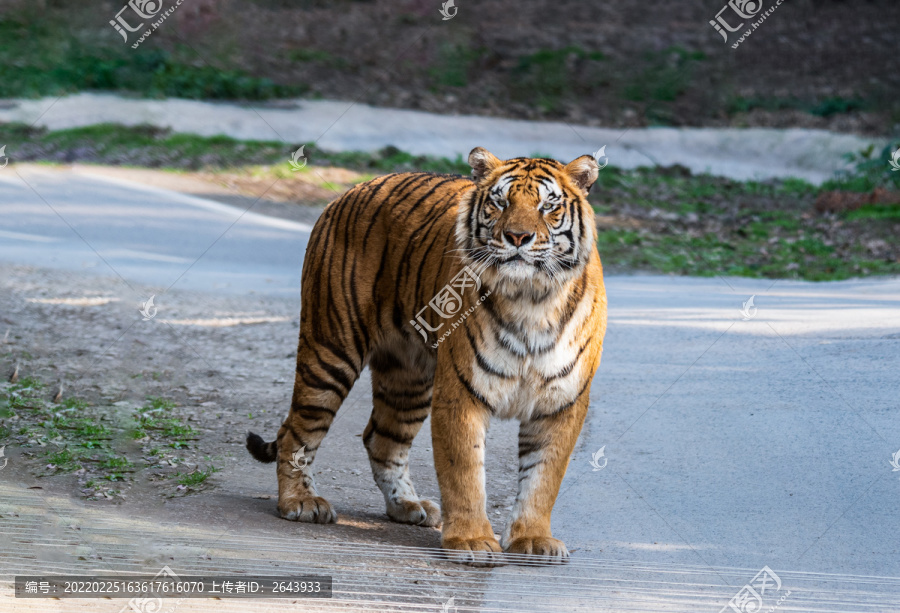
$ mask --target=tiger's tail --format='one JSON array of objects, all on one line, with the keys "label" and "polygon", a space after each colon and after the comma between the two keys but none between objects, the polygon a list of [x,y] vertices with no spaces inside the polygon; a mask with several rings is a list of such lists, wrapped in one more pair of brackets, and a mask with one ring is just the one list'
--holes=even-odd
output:
[{"label": "tiger's tail", "polygon": [[277,440],[267,443],[258,435],[252,432],[248,432],[246,439],[246,447],[251,455],[259,462],[268,463],[274,462],[277,458]]}]

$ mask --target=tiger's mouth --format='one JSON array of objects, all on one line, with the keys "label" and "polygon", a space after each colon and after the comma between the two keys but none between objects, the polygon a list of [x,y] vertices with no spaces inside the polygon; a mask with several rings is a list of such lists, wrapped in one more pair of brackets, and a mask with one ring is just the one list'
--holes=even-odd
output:
[{"label": "tiger's mouth", "polygon": [[494,265],[494,269],[503,277],[509,280],[523,282],[533,279],[537,275],[543,272],[540,262],[534,258],[520,253],[514,253],[510,256],[498,258]]}]

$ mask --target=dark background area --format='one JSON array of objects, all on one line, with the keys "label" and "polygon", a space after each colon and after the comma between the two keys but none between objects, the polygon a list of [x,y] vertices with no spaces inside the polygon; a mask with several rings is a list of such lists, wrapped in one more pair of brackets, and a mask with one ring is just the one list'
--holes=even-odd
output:
[{"label": "dark background area", "polygon": [[[897,136],[900,123],[900,73],[897,69],[900,5],[894,1],[785,0],[736,50],[708,24],[725,4],[719,0],[585,2],[581,1],[460,0],[455,18],[442,21],[439,0],[362,1],[340,0],[186,0],[136,52],[108,24],[125,2],[72,3],[54,0],[0,2],[0,97],[40,96],[90,89],[128,91],[151,96],[256,100],[297,96],[316,96],[445,113],[471,113],[533,119],[563,119],[575,123],[616,127],[653,125],[809,127],[871,135]],[[775,2],[764,2],[762,13]]]}]

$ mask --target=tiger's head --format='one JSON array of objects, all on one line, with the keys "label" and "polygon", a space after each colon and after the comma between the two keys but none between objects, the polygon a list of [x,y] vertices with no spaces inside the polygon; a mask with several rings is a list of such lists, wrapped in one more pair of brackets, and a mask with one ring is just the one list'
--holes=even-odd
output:
[{"label": "tiger's head", "polygon": [[543,292],[555,286],[562,287],[566,281],[580,274],[595,249],[596,235],[593,212],[587,198],[589,190],[598,177],[599,167],[593,156],[583,155],[566,165],[547,159],[517,158],[503,161],[479,146],[471,152],[468,159],[476,186],[461,203],[456,226],[457,245],[467,261],[489,285],[503,292],[517,293],[525,286]]}]

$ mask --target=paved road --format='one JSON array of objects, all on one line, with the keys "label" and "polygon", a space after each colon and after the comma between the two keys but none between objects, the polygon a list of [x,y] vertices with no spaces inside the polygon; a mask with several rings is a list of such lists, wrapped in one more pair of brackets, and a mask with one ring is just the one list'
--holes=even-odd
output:
[{"label": "paved road", "polygon": [[[900,580],[872,577],[900,577],[900,541],[896,532],[900,482],[889,461],[900,446],[898,367],[900,363],[900,279],[886,279],[817,284],[763,280],[637,276],[609,276],[610,325],[601,369],[592,386],[592,409],[562,489],[554,517],[554,531],[578,555],[609,561],[609,565],[573,564],[563,576],[597,584],[609,579],[610,610],[624,610],[623,597],[637,609],[713,610],[708,599],[689,606],[703,585],[715,586],[717,595],[735,592],[765,565],[776,571],[792,594],[780,610],[896,610],[900,605]],[[0,178],[0,260],[111,275],[110,268],[130,282],[195,290],[296,296],[309,227],[159,190],[64,173],[32,171],[20,177],[6,171]],[[487,575],[485,599],[527,610],[531,597],[510,587],[508,574]],[[603,446],[605,466],[595,471],[588,461]],[[500,424],[501,434],[513,445],[514,426]],[[752,294],[756,309],[739,311]],[[634,590],[622,596],[623,580]]]},{"label": "paved road", "polygon": [[301,265],[311,225],[264,216],[215,202],[88,173],[30,169],[16,172],[9,166],[0,175],[0,260],[77,270],[89,269],[105,275],[116,274],[145,285],[233,292],[299,293]]},{"label": "paved road", "polygon": [[[175,99],[163,100],[124,99],[113,95],[81,94],[60,98],[2,101],[0,121],[14,121],[57,129],[63,129],[109,122],[132,126],[146,124],[207,136],[223,134],[236,138],[286,142],[285,161],[292,146],[311,141],[328,151],[375,151],[391,144],[413,154],[448,157],[465,156],[476,146],[484,146],[503,158],[544,153],[566,161],[604,147],[611,164],[622,168],[680,164],[697,173],[705,172],[743,180],[779,177],[800,177],[819,184],[832,176],[834,171],[846,166],[843,154],[859,152],[870,144],[882,147],[888,143],[883,139],[872,139],[817,130],[786,129],[640,128],[625,130],[572,125],[567,123],[530,121],[474,116],[443,114],[380,108],[345,101],[313,100],[279,101],[277,107],[262,104],[255,107]],[[7,154],[15,160],[16,143],[0,143],[8,145]]]}]

